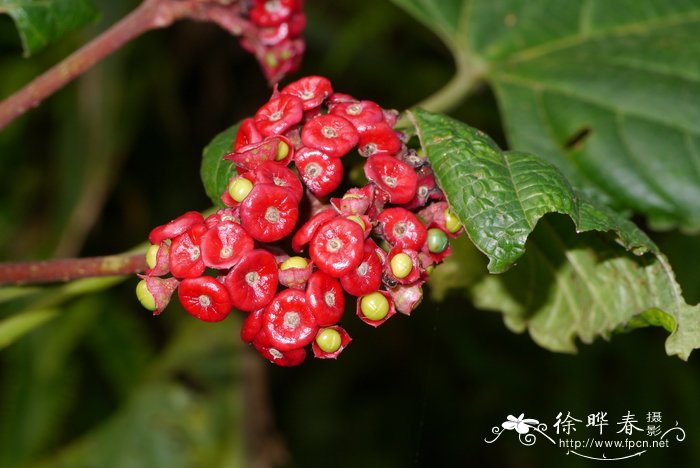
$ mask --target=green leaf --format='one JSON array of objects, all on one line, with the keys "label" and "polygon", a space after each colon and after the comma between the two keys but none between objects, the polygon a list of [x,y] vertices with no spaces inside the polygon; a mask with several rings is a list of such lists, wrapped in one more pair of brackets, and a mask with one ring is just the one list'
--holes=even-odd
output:
[{"label": "green leaf", "polygon": [[[529,330],[534,340],[544,347],[558,351],[573,351],[575,337],[590,343],[596,336],[609,336],[613,331],[629,326],[660,325],[673,332],[666,342],[666,351],[686,359],[691,351],[700,346],[700,308],[687,305],[668,262],[651,240],[631,222],[571,188],[564,176],[551,164],[533,155],[516,152],[503,152],[483,133],[448,117],[417,109],[408,116],[414,124],[422,146],[432,165],[439,184],[470,239],[489,259],[488,270],[493,273],[503,273],[517,263],[516,267],[501,275],[487,275],[472,289],[475,304],[479,307],[503,311],[508,327],[518,331]],[[542,219],[549,212],[568,216]]]},{"label": "green leaf", "polygon": [[481,132],[449,117],[418,109],[408,114],[415,126],[423,147],[452,208],[458,216],[474,244],[489,257],[489,272],[500,273],[510,267],[524,252],[525,241],[543,214],[555,212],[569,215],[574,221],[578,231],[598,230],[613,231],[624,246],[639,253],[656,248],[649,238],[631,223],[602,206],[595,206],[574,191],[565,178],[553,165],[533,155],[516,152],[502,152],[490,138]]},{"label": "green leaf", "polygon": [[230,161],[222,160],[223,156],[231,152],[236,135],[240,124],[236,124],[215,136],[214,138],[204,150],[200,173],[201,177],[206,193],[215,205],[219,207],[224,207],[220,197],[226,188],[230,178],[237,174],[234,166]]},{"label": "green leaf", "polygon": [[555,164],[574,185],[595,194],[616,208],[643,213],[657,229],[678,226],[698,230],[700,225],[700,143],[700,63],[696,59],[700,52],[700,2],[689,0],[537,0],[525,2],[517,0],[394,0],[435,32],[453,52],[459,79],[452,82],[426,107],[430,110],[445,110],[448,104],[454,105],[481,80],[488,82],[496,93],[510,146],[519,150],[530,151]]},{"label": "green leaf", "polygon": [[39,51],[51,43],[59,39],[66,34],[83,26],[96,18],[97,12],[91,0],[0,0],[0,14],[5,13],[12,17],[18,29],[22,42],[25,56],[27,57]]}]

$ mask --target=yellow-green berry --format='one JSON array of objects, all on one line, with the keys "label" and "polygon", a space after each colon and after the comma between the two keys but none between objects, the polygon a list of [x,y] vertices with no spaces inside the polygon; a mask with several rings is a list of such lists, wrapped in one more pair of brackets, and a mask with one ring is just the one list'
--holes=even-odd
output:
[{"label": "yellow-green berry", "polygon": [[377,291],[361,297],[360,308],[363,315],[369,320],[378,321],[384,319],[389,312],[390,308],[388,300],[384,295]]},{"label": "yellow-green berry", "polygon": [[157,256],[159,248],[159,245],[153,243],[148,249],[146,253],[146,261],[147,265],[150,269],[154,269],[157,264]]},{"label": "yellow-green berry", "polygon": [[277,152],[275,159],[276,161],[280,161],[286,158],[289,154],[289,145],[283,141],[280,141],[278,145]]},{"label": "yellow-green berry", "polygon": [[436,228],[432,228],[427,231],[427,238],[428,250],[432,253],[438,254],[443,252],[448,247],[449,243],[447,236],[441,229]]},{"label": "yellow-green berry", "polygon": [[411,272],[413,268],[413,263],[411,257],[407,254],[402,252],[393,256],[390,262],[391,271],[396,278],[402,279],[407,277]]},{"label": "yellow-green berry", "polygon": [[156,308],[156,303],[155,298],[152,293],[148,289],[147,284],[145,280],[141,280],[136,287],[136,294],[138,299],[144,308],[145,308],[153,312]]},{"label": "yellow-green berry", "polygon": [[294,268],[302,269],[308,266],[307,260],[302,257],[298,256],[292,256],[286,260],[280,265],[280,269],[283,270]]},{"label": "yellow-green berry", "polygon": [[450,233],[455,233],[459,231],[462,227],[461,223],[455,214],[448,208],[444,212],[445,221],[445,225],[447,229]]},{"label": "yellow-green berry", "polygon": [[248,195],[252,191],[253,187],[253,183],[245,177],[237,177],[230,183],[228,188],[229,194],[236,202],[242,202]]},{"label": "yellow-green berry", "polygon": [[316,343],[320,349],[327,353],[333,353],[337,351],[341,346],[342,338],[340,333],[336,330],[332,328],[326,328],[321,330],[320,330],[315,339]]}]

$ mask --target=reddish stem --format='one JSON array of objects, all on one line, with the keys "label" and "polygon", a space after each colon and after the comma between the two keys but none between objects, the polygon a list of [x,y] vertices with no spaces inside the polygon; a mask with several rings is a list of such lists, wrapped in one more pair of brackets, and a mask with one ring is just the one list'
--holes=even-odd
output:
[{"label": "reddish stem", "polygon": [[147,267],[144,253],[135,254],[115,255],[99,257],[49,260],[43,261],[14,262],[0,263],[0,286],[9,284],[20,285],[31,283],[65,282],[82,278],[133,274],[143,272]]},{"label": "reddish stem", "polygon": [[0,103],[0,130],[31,108],[38,106],[41,101],[55,92],[129,41],[149,30],[168,26],[178,19],[190,16],[200,19],[202,15],[201,9],[205,8],[199,0],[145,0],[140,6],[100,35],[5,100]]}]

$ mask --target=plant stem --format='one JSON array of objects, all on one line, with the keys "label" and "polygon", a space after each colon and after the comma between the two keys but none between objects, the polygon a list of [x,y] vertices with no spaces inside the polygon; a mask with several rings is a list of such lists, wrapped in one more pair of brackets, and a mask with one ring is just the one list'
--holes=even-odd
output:
[{"label": "plant stem", "polygon": [[144,252],[136,253],[131,252],[126,254],[98,257],[19,262],[12,262],[0,263],[0,285],[11,284],[16,285],[55,282],[65,282],[82,278],[133,274],[145,271],[147,267]]},{"label": "plant stem", "polygon": [[145,0],[136,9],[97,37],[0,103],[0,130],[31,108],[37,107],[39,103],[129,41],[152,29],[166,27],[178,19],[195,14],[199,3],[195,0]]}]

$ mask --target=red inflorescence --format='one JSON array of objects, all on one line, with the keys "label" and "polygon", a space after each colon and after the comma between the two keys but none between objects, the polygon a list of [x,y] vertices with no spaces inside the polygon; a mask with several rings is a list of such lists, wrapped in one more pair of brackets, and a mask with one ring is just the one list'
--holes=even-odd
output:
[{"label": "red inflorescence", "polygon": [[[383,109],[374,102],[357,100],[346,94],[334,93],[328,79],[312,75],[283,87],[251,118],[243,120],[231,152],[223,158],[234,165],[238,173],[231,178],[221,198],[226,207],[204,219],[199,213],[189,212],[151,231],[147,270],[136,290],[141,303],[159,315],[176,288],[181,304],[190,314],[204,321],[222,321],[233,308],[245,313],[240,337],[272,362],[283,367],[297,365],[305,360],[309,347],[316,358],[335,359],[352,340],[340,323],[348,304],[364,322],[376,328],[398,312],[409,315],[422,299],[422,288],[430,270],[450,253],[449,239],[461,233],[462,227],[444,199],[427,159],[405,145],[405,136],[393,129],[398,113]],[[273,29],[295,17],[299,1],[254,2],[251,17]],[[347,187],[343,161],[361,161],[368,181],[363,187]]]}]

